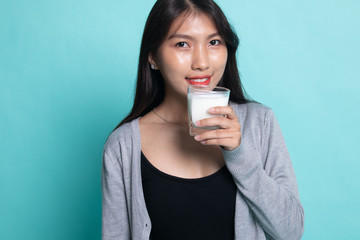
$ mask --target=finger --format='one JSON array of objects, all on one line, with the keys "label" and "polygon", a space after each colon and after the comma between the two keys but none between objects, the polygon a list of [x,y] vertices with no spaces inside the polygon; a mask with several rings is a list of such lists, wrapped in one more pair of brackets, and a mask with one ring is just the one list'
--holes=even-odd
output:
[{"label": "finger", "polygon": [[221,117],[213,117],[200,120],[195,123],[195,125],[199,127],[214,126],[218,126],[221,128],[226,129],[233,128],[237,130],[240,130],[241,127],[239,121],[238,123],[237,119],[231,120],[225,117]]},{"label": "finger", "polygon": [[218,107],[213,107],[208,110],[209,112],[209,113],[217,115],[226,115],[227,117],[228,118],[232,120],[237,119],[238,119],[237,115],[236,114],[232,108],[233,107],[227,106],[220,106]]},{"label": "finger", "polygon": [[200,141],[219,138],[232,138],[236,139],[240,138],[241,134],[240,131],[235,131],[226,129],[216,129],[218,130],[208,131],[203,133],[196,136],[195,135],[195,140]]},{"label": "finger", "polygon": [[200,142],[201,144],[206,145],[216,145],[221,146],[226,150],[230,151],[235,149],[236,148],[241,144],[239,143],[235,143],[232,138],[224,138],[220,139],[214,139],[204,140]]},{"label": "finger", "polygon": [[221,128],[228,128],[232,125],[231,124],[230,120],[224,117],[221,116],[217,117],[213,117],[199,120],[194,124],[199,127],[214,126],[218,126]]}]

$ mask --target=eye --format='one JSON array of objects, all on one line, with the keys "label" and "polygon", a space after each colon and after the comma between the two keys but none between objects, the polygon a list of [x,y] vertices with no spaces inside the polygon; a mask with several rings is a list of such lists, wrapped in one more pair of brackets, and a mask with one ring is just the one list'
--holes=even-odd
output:
[{"label": "eye", "polygon": [[186,47],[188,47],[188,44],[185,42],[178,42],[176,45],[176,46],[181,48]]},{"label": "eye", "polygon": [[210,43],[210,45],[215,46],[221,44],[221,41],[219,40],[211,40]]}]

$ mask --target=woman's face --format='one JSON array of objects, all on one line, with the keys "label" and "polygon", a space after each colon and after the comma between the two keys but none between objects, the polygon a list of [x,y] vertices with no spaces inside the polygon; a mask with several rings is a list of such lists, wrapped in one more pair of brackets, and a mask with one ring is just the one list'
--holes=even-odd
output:
[{"label": "woman's face", "polygon": [[185,19],[183,15],[177,18],[173,23],[166,38],[158,50],[155,56],[149,56],[150,63],[155,65],[160,71],[165,81],[165,90],[167,95],[174,96],[186,96],[187,88],[189,84],[200,85],[208,85],[212,88],[216,86],[220,80],[224,72],[227,60],[227,50],[225,42],[219,34],[213,20],[203,13],[189,14]]}]

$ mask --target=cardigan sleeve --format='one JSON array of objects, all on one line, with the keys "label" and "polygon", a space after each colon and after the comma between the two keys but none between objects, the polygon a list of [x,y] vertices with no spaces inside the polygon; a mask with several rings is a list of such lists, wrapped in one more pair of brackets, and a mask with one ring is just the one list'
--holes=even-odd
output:
[{"label": "cardigan sleeve", "polygon": [[295,175],[287,148],[284,139],[277,121],[272,111],[268,109],[264,117],[263,126],[257,126],[262,129],[260,139],[256,138],[256,134],[245,134],[242,138],[241,144],[237,149],[230,151],[222,150],[227,166],[233,177],[238,189],[241,193],[256,219],[265,232],[274,239],[284,239],[289,240],[296,239],[300,239],[303,233],[304,225],[304,213],[299,198],[298,190]]},{"label": "cardigan sleeve", "polygon": [[102,202],[102,240],[122,240],[131,239],[130,233],[129,220],[125,194],[124,184],[123,180],[121,167],[118,161],[115,161],[116,157],[109,153],[104,150],[103,155],[103,161],[101,173],[101,180]]}]

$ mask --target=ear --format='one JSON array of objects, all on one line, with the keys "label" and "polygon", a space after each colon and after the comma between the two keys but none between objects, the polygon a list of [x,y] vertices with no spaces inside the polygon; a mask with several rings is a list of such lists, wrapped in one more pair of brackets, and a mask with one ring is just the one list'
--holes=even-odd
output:
[{"label": "ear", "polygon": [[153,54],[150,53],[148,57],[148,60],[150,65],[153,70],[158,70],[158,69],[155,58],[154,58]]}]

